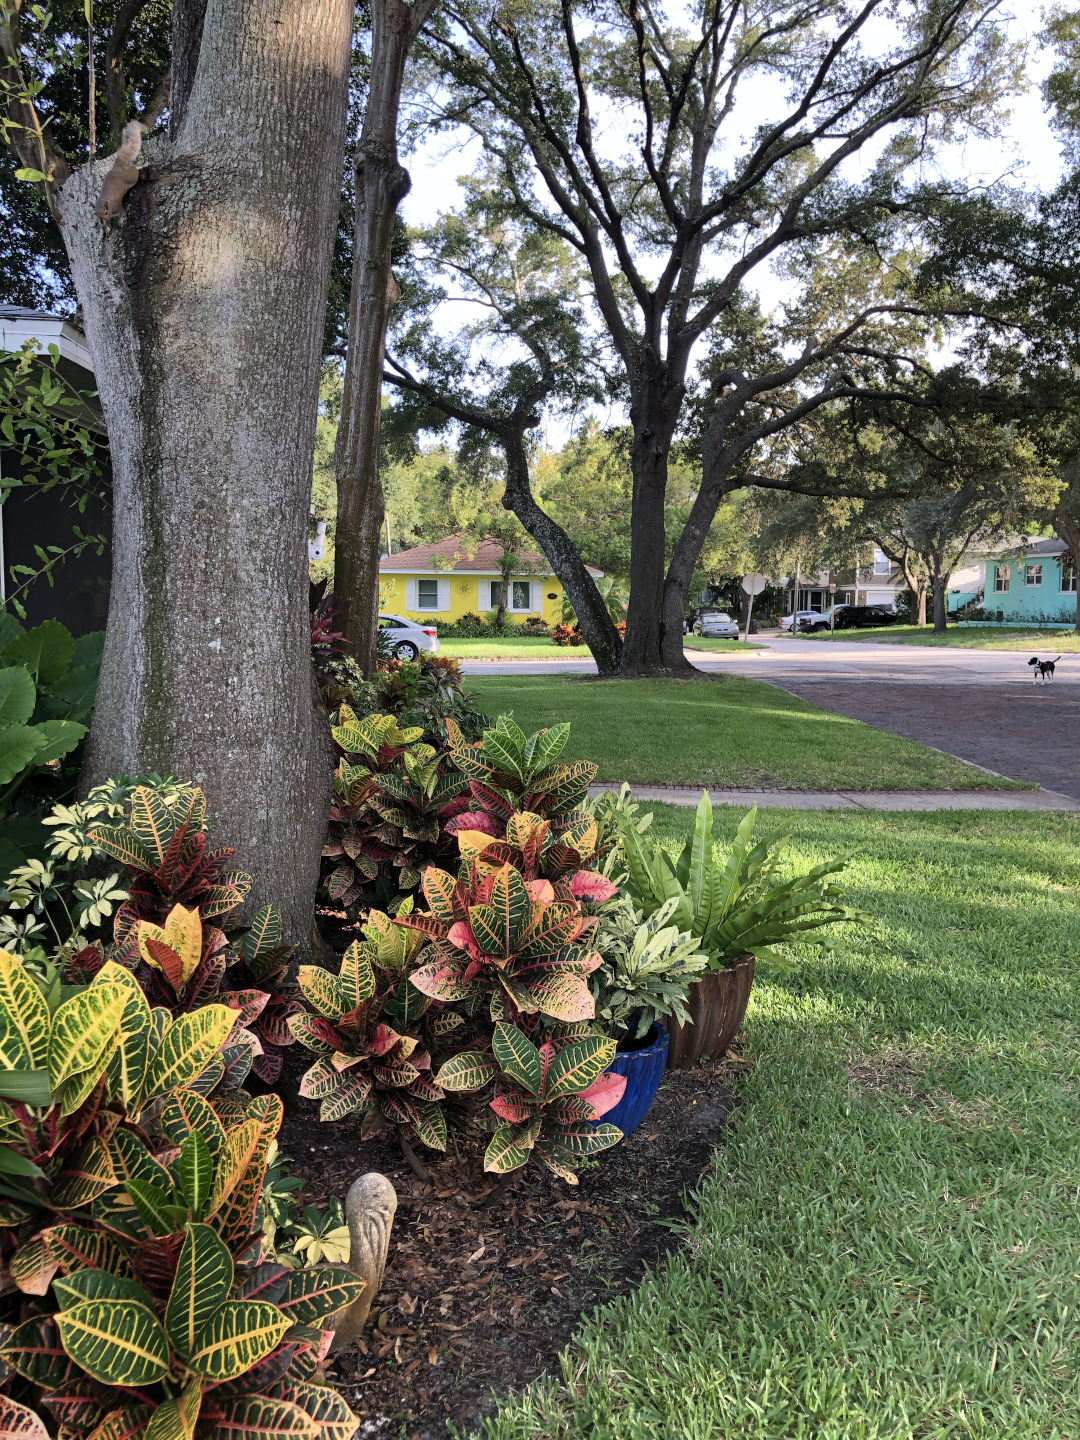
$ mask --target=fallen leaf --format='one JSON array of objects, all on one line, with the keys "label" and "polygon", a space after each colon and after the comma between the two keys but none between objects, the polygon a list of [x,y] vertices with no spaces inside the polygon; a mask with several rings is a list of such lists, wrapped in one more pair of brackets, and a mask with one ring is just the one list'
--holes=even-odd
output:
[{"label": "fallen leaf", "polygon": [[563,1293],[554,1285],[550,1287],[550,1292],[554,1295],[560,1298],[564,1298]]},{"label": "fallen leaf", "polygon": [[468,1263],[474,1263],[477,1261],[484,1255],[486,1246],[484,1242],[481,1242],[479,1248],[468,1257]]},{"label": "fallen leaf", "polygon": [[410,1314],[414,1313],[418,1301],[418,1297],[410,1297],[407,1292],[403,1293],[398,1302],[398,1306],[399,1310],[406,1314]]},{"label": "fallen leaf", "polygon": [[429,1364],[433,1365],[437,1364],[438,1358],[438,1352],[436,1346],[430,1346],[427,1352],[427,1356]]},{"label": "fallen leaf", "polygon": [[369,1368],[361,1378],[366,1379],[376,1374],[377,1367],[374,1366]]}]

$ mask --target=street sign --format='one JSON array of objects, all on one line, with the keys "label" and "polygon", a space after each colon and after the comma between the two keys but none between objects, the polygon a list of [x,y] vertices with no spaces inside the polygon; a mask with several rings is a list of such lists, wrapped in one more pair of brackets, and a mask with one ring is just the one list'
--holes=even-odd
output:
[{"label": "street sign", "polygon": [[766,577],[755,572],[751,572],[743,577],[742,582],[742,588],[747,595],[755,596],[762,593],[767,583]]},{"label": "street sign", "polygon": [[830,594],[835,594],[837,587],[835,582],[830,582],[829,587]]}]

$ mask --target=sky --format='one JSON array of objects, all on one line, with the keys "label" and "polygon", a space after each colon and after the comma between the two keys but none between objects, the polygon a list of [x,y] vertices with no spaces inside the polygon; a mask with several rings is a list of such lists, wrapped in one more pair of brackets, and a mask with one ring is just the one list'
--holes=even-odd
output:
[{"label": "sky", "polygon": [[[1022,15],[1013,15],[1008,22],[1009,36],[1028,45],[1028,90],[1014,99],[1002,136],[991,139],[973,136],[937,152],[935,174],[977,185],[1001,180],[1027,188],[1051,188],[1058,178],[1061,164],[1060,148],[1048,122],[1038,86],[1051,64],[1051,56],[1039,49],[1035,36],[1040,23],[1034,4],[1021,0]],[[411,189],[401,206],[403,218],[411,225],[430,224],[439,213],[458,208],[463,200],[459,180],[473,169],[479,160],[479,145],[463,134],[455,137],[442,134],[432,138],[406,158],[412,179]],[[781,304],[788,287],[779,277],[758,270],[753,280],[763,304],[768,308]],[[776,110],[762,97],[747,106],[742,120],[746,129]],[[461,324],[467,309],[460,302],[445,306],[440,326],[448,334]],[[549,422],[544,439],[548,445],[560,446],[567,437],[565,422]],[[619,134],[605,126],[605,138],[609,144],[619,144]],[[616,423],[622,417],[615,412],[599,417],[604,424]]]}]

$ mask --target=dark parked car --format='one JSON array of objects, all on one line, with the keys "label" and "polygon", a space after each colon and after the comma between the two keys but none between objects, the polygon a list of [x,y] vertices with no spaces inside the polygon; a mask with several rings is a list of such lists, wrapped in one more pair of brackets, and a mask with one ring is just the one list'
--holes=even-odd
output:
[{"label": "dark parked car", "polygon": [[894,609],[885,605],[845,605],[836,618],[836,628],[873,628],[897,623],[898,617]]}]

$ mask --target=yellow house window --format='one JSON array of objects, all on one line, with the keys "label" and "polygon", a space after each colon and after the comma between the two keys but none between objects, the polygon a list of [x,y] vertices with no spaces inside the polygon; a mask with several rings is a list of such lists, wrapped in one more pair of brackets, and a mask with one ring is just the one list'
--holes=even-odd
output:
[{"label": "yellow house window", "polygon": [[417,584],[417,609],[422,609],[439,610],[439,592],[437,579],[418,579]]}]

